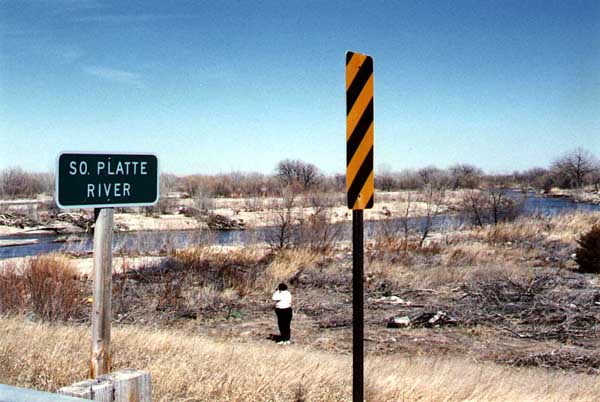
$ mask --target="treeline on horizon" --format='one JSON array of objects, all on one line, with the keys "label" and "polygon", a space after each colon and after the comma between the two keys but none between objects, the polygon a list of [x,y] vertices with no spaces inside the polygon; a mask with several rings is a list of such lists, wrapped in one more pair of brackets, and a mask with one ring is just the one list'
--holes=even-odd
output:
[{"label": "treeline on horizon", "polygon": [[[537,167],[508,174],[487,174],[479,167],[469,164],[456,164],[444,169],[432,165],[417,169],[405,169],[398,171],[383,169],[376,170],[375,181],[375,188],[382,191],[415,190],[428,186],[455,190],[460,189],[486,188],[492,186],[516,187],[541,191],[548,191],[553,188],[569,189],[593,186],[596,191],[600,190],[600,161],[594,154],[582,148],[576,148],[558,157],[547,167]],[[161,174],[160,182],[162,196],[172,192],[180,192],[192,197],[206,197],[281,196],[287,188],[299,193],[310,191],[315,192],[344,192],[346,187],[345,174],[325,175],[313,164],[299,160],[286,159],[279,162],[271,174],[233,172],[213,175],[198,174],[182,176],[166,173]],[[12,167],[0,171],[0,198],[9,199],[33,197],[41,193],[54,194],[54,173],[30,173],[19,167]]]}]

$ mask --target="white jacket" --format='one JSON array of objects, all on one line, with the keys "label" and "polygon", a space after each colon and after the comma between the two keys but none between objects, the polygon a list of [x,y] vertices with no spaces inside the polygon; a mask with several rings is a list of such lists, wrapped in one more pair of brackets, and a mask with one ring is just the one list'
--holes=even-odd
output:
[{"label": "white jacket", "polygon": [[292,303],[292,296],[290,292],[286,290],[285,291],[281,291],[277,290],[272,296],[272,300],[277,301],[276,306],[276,308],[281,309],[290,308]]}]

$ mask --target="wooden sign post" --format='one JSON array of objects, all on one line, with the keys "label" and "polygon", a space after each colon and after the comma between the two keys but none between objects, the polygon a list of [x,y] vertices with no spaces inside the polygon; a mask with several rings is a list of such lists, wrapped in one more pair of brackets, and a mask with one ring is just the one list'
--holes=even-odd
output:
[{"label": "wooden sign post", "polygon": [[111,320],[112,316],[111,307],[112,283],[112,247],[114,212],[112,208],[96,208],[94,212],[95,218],[94,239],[93,246],[94,250],[93,261],[93,294],[92,317],[92,346],[90,362],[90,378],[95,378],[100,375],[109,373],[111,368],[110,342],[111,336]]},{"label": "wooden sign post", "polygon": [[149,206],[158,203],[159,191],[158,158],[152,154],[63,153],[58,156],[55,197],[57,205],[61,208],[94,208],[95,225],[93,247],[93,292],[92,315],[92,341],[90,361],[90,378],[95,378],[101,375],[110,373],[111,367],[110,341],[111,337],[112,253],[114,213],[113,207],[136,206]]},{"label": "wooden sign post", "polygon": [[374,150],[373,63],[372,57],[362,54],[348,51],[346,55],[346,82],[347,124],[346,138],[347,156],[347,169],[346,173],[348,204],[348,208],[353,210],[353,361],[353,402],[363,402],[364,398],[364,274],[363,265],[364,261],[363,252],[364,243],[363,210],[373,207],[374,193],[373,150]]}]

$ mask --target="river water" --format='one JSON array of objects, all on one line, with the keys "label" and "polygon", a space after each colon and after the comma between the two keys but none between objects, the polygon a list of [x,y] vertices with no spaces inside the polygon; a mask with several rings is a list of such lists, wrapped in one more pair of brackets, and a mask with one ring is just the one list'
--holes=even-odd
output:
[{"label": "river water", "polygon": [[[178,231],[170,231],[128,232],[115,233],[113,245],[116,252],[131,250],[141,253],[155,252],[164,249],[179,248],[199,244],[238,245],[248,245],[262,243],[268,238],[273,237],[273,228],[266,227],[239,231],[213,231],[209,230],[195,231],[184,230]],[[88,235],[81,235],[77,241],[59,242],[60,237],[56,235],[37,235],[0,236],[0,240],[36,241],[35,243],[16,246],[0,247],[0,259],[28,256],[61,251],[72,251],[85,253],[92,251],[92,237]],[[523,206],[523,214],[528,216],[537,215],[544,215],[548,216],[579,211],[600,211],[600,205],[577,203],[565,198],[548,198],[530,192]],[[441,215],[436,218],[433,226],[435,230],[449,229],[465,223],[464,217],[460,215]],[[371,239],[385,223],[381,221],[365,221],[365,239]],[[336,224],[340,239],[351,240],[351,222]],[[423,224],[423,218],[413,218],[410,223],[415,226]],[[520,197],[515,191],[511,196]]]}]

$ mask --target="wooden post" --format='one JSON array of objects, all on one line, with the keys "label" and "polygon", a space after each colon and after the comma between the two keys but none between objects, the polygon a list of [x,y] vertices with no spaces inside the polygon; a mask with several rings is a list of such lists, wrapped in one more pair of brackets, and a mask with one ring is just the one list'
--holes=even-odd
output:
[{"label": "wooden post", "polygon": [[114,213],[112,208],[101,208],[94,211],[96,219],[94,231],[93,280],[92,338],[91,358],[90,367],[90,378],[95,378],[99,375],[109,373],[111,366],[110,346],[111,326],[111,299],[113,220]]},{"label": "wooden post", "polygon": [[150,372],[132,369],[122,369],[100,377],[106,379],[112,382],[113,390],[114,402],[152,402],[151,389],[151,377]]},{"label": "wooden post", "polygon": [[151,389],[151,377],[150,372],[141,370],[129,369],[122,369],[103,375],[99,376],[95,379],[90,379],[76,383],[58,390],[59,394],[67,395],[99,402],[152,402]]},{"label": "wooden post", "polygon": [[101,379],[90,379],[82,381],[72,384],[72,385],[60,388],[56,393],[83,399],[92,400],[98,402],[113,402],[113,385],[109,380]]}]

